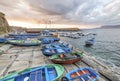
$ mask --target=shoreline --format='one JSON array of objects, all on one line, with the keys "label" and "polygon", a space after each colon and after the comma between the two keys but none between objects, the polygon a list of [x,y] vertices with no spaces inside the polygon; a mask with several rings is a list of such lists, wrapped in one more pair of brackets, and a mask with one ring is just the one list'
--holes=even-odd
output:
[{"label": "shoreline", "polygon": [[[22,70],[29,67],[38,66],[47,64],[51,64],[52,63],[49,58],[43,55],[41,50],[39,49],[43,46],[41,45],[42,46],[25,47],[13,46],[9,44],[3,44],[0,48],[1,49],[5,52],[4,53],[0,55],[0,76],[2,77],[4,75],[14,72]],[[62,64],[65,69],[64,75],[63,76],[68,72],[74,69],[81,67],[90,67],[94,69],[98,72],[100,76],[98,80],[99,81],[120,81],[120,77],[119,76],[120,74],[115,72],[114,70],[113,72],[113,69],[109,67],[104,64],[101,63],[94,58],[90,56],[85,52],[84,51],[84,55],[82,61],[80,61],[76,63],[68,65],[64,65]],[[59,38],[62,40],[60,41],[66,42],[63,38]],[[80,49],[75,48],[76,51],[80,51]]]},{"label": "shoreline", "polygon": [[[119,69],[118,71],[113,71],[116,70],[112,67],[107,66],[104,62],[104,64],[96,59],[95,58],[94,56],[90,56],[87,52],[84,51],[82,52],[84,52],[83,59],[81,61],[83,62],[87,65],[93,68],[97,69],[98,72],[105,77],[110,80],[115,81],[120,81],[120,76],[119,78],[120,73]],[[77,51],[81,51],[83,50],[81,50],[77,48],[74,49]],[[65,42],[66,42],[64,38],[61,39]],[[111,75],[110,76],[110,74],[111,74]]]}]

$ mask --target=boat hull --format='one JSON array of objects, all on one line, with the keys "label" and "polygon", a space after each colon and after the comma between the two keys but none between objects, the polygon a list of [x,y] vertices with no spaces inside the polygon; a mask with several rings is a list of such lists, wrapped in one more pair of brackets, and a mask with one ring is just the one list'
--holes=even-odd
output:
[{"label": "boat hull", "polygon": [[26,40],[9,40],[8,43],[16,46],[37,46],[41,45],[41,42],[36,40],[36,42],[31,42],[31,44],[28,40],[28,42],[23,42]]},{"label": "boat hull", "polygon": [[89,68],[80,68],[73,70],[66,74],[66,76],[62,78],[62,81],[96,81],[98,79],[99,75],[93,71],[93,70],[88,67]]},{"label": "boat hull", "polygon": [[70,44],[62,45],[64,44],[47,44],[49,45],[45,45],[42,50],[43,54],[47,56],[50,56],[56,54],[64,53],[68,53],[72,52],[73,49],[67,46]]},{"label": "boat hull", "polygon": [[64,69],[61,65],[55,64],[51,64],[43,66],[42,66],[30,68],[28,68],[19,72],[18,72],[11,74],[8,75],[1,78],[0,77],[0,81],[58,81],[58,80],[62,75],[64,71]]},{"label": "boat hull", "polygon": [[85,40],[85,45],[88,46],[92,46],[94,43],[94,38],[93,38],[91,39],[90,39],[86,41]]},{"label": "boat hull", "polygon": [[[65,54],[67,55],[63,54],[66,55],[62,58],[60,58],[59,54],[55,55],[54,54],[51,58],[51,60],[53,63],[64,64],[70,64],[80,61],[83,57],[83,52],[73,52],[69,54]],[[68,57],[68,55],[69,55],[69,56]]]},{"label": "boat hull", "polygon": [[0,43],[6,43],[7,42],[7,38],[0,38]]},{"label": "boat hull", "polygon": [[40,43],[38,43],[34,44],[36,43],[30,44],[26,44],[14,43],[9,43],[16,46],[38,46],[42,44]]},{"label": "boat hull", "polygon": [[40,34],[36,34],[34,33],[28,34],[29,33],[25,34],[7,34],[10,36],[40,36]]},{"label": "boat hull", "polygon": [[54,60],[50,60],[54,63],[59,64],[71,64],[79,61],[83,58],[75,58],[77,59],[67,60],[62,60],[60,61],[52,59]]},{"label": "boat hull", "polygon": [[38,39],[41,40],[43,44],[48,44],[61,40],[59,38],[48,37],[44,38]]}]

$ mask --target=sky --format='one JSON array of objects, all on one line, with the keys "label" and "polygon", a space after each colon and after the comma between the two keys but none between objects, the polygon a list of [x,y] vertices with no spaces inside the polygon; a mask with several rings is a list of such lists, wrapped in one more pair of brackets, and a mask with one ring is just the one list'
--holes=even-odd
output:
[{"label": "sky", "polygon": [[48,28],[50,23],[55,25],[53,26],[62,25],[60,26],[65,27],[69,26],[73,27],[77,26],[81,28],[92,28],[97,27],[103,25],[113,25],[120,24],[120,0],[0,0],[0,12],[2,12],[6,14],[6,17],[10,25],[20,26],[24,26],[33,27],[33,26],[38,27],[46,27],[46,23]]}]

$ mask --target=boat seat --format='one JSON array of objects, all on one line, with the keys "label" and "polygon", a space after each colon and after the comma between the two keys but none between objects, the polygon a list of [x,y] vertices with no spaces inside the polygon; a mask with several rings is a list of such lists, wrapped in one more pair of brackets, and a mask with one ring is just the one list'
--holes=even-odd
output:
[{"label": "boat seat", "polygon": [[42,81],[42,70],[38,70],[40,71],[37,71],[30,73],[30,81]]},{"label": "boat seat", "polygon": [[62,49],[57,49],[55,50],[59,53],[64,53],[66,52]]},{"label": "boat seat", "polygon": [[92,78],[88,75],[90,74],[86,69],[85,71],[81,70],[84,74],[87,74],[87,76],[90,80]]},{"label": "boat seat", "polygon": [[71,58],[74,57],[72,58],[78,57],[76,55],[66,54],[68,53],[64,54],[65,57]]},{"label": "boat seat", "polygon": [[91,81],[91,80],[86,73],[84,76],[83,74],[80,78],[79,76],[80,80],[81,81]]},{"label": "boat seat", "polygon": [[81,70],[84,74],[85,75],[82,75],[78,72],[76,72],[77,75],[81,77],[79,77],[80,79],[80,81],[91,81],[91,78],[88,73],[87,75],[86,72],[82,70]]},{"label": "boat seat", "polygon": [[[79,79],[81,80],[79,81],[88,81],[86,80],[82,77],[81,76],[79,72],[76,72],[76,74],[77,74]],[[76,78],[77,78],[77,77],[76,76]]]}]

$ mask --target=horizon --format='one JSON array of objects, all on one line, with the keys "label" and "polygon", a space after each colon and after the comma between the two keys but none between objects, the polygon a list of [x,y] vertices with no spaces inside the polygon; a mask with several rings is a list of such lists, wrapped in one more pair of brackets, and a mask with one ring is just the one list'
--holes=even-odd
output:
[{"label": "horizon", "polygon": [[[16,22],[15,20],[14,22],[8,22],[10,24],[10,26],[23,27],[23,28],[74,28],[75,27],[75,28],[79,28],[79,29],[92,29],[92,28],[96,28],[96,26],[93,25],[91,25],[91,27],[89,25],[74,25],[74,24],[68,25],[68,24],[31,24],[32,23]],[[98,28],[101,26],[98,26]],[[12,25],[14,23],[14,25]],[[15,22],[15,23],[14,22]],[[90,28],[89,27],[90,27]]]},{"label": "horizon", "polygon": [[[0,1],[0,12],[2,12],[5,14],[9,24],[11,25],[9,26],[19,26],[23,27],[25,26],[30,28],[33,27],[41,28],[42,27],[46,28],[45,24],[49,25],[53,24],[53,26],[61,28],[59,25],[63,26],[62,28],[67,27],[77,27],[83,29],[95,28],[99,27],[103,25],[113,25],[120,24],[120,10],[119,12],[120,6],[120,1],[118,0],[91,0],[86,1],[82,0],[65,0],[67,1],[59,0],[46,0],[28,0],[30,1],[24,0],[17,1],[12,0],[6,1]],[[44,27],[43,25],[44,23]]]}]

